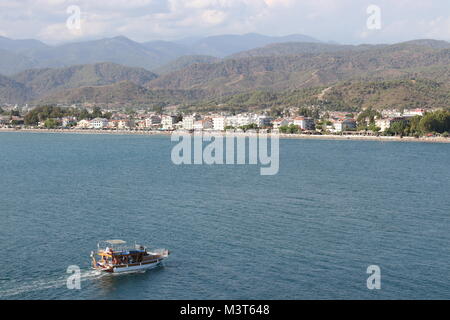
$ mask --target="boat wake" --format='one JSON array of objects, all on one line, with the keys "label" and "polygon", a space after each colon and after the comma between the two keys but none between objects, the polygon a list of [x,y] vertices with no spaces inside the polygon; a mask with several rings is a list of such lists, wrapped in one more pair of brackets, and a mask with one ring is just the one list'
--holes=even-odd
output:
[{"label": "boat wake", "polygon": [[[0,299],[33,292],[51,289],[55,289],[62,288],[66,287],[69,274],[65,274],[58,278],[39,279],[26,282],[10,281],[5,281],[5,283],[0,282]],[[80,279],[81,283],[88,281],[99,279],[107,274],[94,270],[81,270],[81,274]]]}]

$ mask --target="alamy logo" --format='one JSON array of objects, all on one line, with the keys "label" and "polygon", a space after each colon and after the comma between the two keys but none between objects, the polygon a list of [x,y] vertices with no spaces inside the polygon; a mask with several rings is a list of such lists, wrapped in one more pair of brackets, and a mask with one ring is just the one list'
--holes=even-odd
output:
[{"label": "alamy logo", "polygon": [[68,29],[72,32],[79,32],[81,29],[81,9],[79,6],[73,5],[67,8],[66,12],[70,15],[66,22],[66,25]]},{"label": "alamy logo", "polygon": [[381,28],[381,9],[379,6],[375,5],[369,5],[367,9],[367,14],[370,15],[367,20],[367,28],[370,30],[380,30]]},{"label": "alamy logo", "polygon": [[72,265],[68,267],[66,272],[70,274],[71,274],[67,279],[66,285],[69,290],[75,290],[73,289],[80,290],[81,288],[81,270],[79,266],[75,265]]},{"label": "alamy logo", "polygon": [[367,288],[370,290],[378,289],[377,290],[381,289],[381,270],[379,266],[375,265],[372,265],[367,268],[367,274],[371,274],[370,275],[367,280]]},{"label": "alamy logo", "polygon": [[276,175],[279,170],[279,135],[273,135],[261,134],[253,136],[237,136],[230,134],[225,135],[220,134],[216,135],[205,135],[197,133],[192,135],[188,134],[180,134],[174,133],[171,137],[171,142],[179,142],[173,147],[171,155],[172,162],[177,165],[183,164],[188,165],[194,164],[199,165],[205,164],[208,165],[242,165],[246,164],[251,165],[260,165],[260,175]]}]

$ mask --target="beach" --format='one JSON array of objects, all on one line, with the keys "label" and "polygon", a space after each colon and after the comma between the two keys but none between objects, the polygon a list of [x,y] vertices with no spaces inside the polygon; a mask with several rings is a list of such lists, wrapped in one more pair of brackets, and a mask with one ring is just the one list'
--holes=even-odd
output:
[{"label": "beach", "polygon": [[[301,139],[324,140],[355,140],[368,141],[391,142],[412,142],[435,143],[450,143],[450,137],[422,137],[418,138],[412,137],[386,136],[345,135],[319,135],[297,134],[275,134],[282,139]],[[179,135],[188,134],[192,134],[185,131],[155,131],[133,130],[107,130],[85,129],[26,129],[4,128],[0,128],[0,132],[13,132],[36,133],[61,133],[84,134],[99,134],[138,135],[148,135],[152,136],[157,135],[163,135],[168,136],[178,132]],[[238,137],[246,136],[247,137],[253,137],[258,136],[258,133],[230,132],[202,131],[203,136],[214,136],[221,135],[226,136],[230,135]]]}]

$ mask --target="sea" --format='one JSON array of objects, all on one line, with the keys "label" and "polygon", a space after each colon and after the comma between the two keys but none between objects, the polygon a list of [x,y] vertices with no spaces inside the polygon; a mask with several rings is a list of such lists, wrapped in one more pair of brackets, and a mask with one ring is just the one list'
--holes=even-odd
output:
[{"label": "sea", "polygon": [[[0,132],[0,299],[270,299],[450,299],[450,144],[395,142],[284,139],[279,143],[279,172],[274,175],[260,175],[260,165],[175,165],[170,155],[176,143],[166,136]],[[91,269],[90,254],[100,240],[121,239],[171,251],[170,257],[159,267],[145,272],[125,274],[105,274]],[[70,285],[73,274],[79,276],[79,288]],[[79,272],[70,272],[75,265]]]}]

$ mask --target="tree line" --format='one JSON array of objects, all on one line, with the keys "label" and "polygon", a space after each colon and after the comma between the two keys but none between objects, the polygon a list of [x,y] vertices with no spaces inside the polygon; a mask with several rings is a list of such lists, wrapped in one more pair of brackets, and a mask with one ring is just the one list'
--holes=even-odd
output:
[{"label": "tree line", "polygon": [[83,108],[65,108],[54,106],[42,106],[34,109],[30,111],[25,115],[24,120],[25,125],[36,125],[40,122],[44,122],[50,119],[56,119],[64,117],[76,117],[78,121],[85,119],[90,120],[99,117],[107,118],[107,119],[111,118],[112,114],[108,112],[104,112],[98,107],[93,108],[92,113]]},{"label": "tree line", "polygon": [[416,116],[408,120],[402,120],[396,121],[392,123],[390,128],[385,131],[386,135],[413,136],[419,137],[428,134],[441,134],[448,137],[450,130],[450,111],[441,110],[438,111],[426,113],[422,116]]}]

